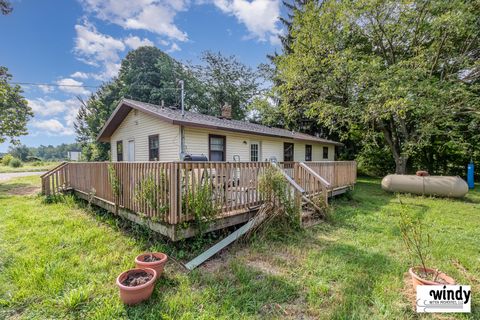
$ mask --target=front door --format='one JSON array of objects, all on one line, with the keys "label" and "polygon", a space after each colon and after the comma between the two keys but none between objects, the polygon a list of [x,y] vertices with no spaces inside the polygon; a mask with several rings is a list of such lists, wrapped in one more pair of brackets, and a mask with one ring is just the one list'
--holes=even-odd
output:
[{"label": "front door", "polygon": [[130,140],[129,142],[128,140],[128,157],[127,161],[133,162],[134,160],[135,162],[135,144],[134,140]]},{"label": "front door", "polygon": [[284,162],[287,162],[294,161],[294,144],[292,143],[286,143],[285,141],[284,146]]}]

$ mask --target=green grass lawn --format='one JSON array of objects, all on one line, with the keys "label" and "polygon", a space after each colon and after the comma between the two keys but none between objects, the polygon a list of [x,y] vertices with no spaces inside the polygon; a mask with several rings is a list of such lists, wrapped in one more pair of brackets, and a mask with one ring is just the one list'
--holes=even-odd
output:
[{"label": "green grass lawn", "polygon": [[14,168],[10,166],[5,166],[0,163],[0,173],[21,172],[34,172],[47,171],[53,168],[59,164],[61,163],[59,162],[25,162],[21,167],[15,168]]},{"label": "green grass lawn", "polygon": [[[136,307],[126,307],[119,300],[114,278],[121,272],[133,266],[134,257],[145,250],[162,250],[177,258],[194,254],[186,248],[193,244],[197,253],[202,242],[194,241],[173,245],[139,227],[124,228],[127,224],[104,213],[93,213],[68,198],[61,203],[45,204],[39,196],[11,195],[39,184],[39,177],[28,177],[0,183],[0,318],[23,319],[93,318],[100,319],[213,319],[264,318],[323,319],[418,319],[406,292],[409,287],[403,277],[411,262],[402,244],[398,226],[398,214],[401,207],[397,198],[382,191],[378,180],[361,179],[350,197],[343,197],[332,202],[333,212],[329,221],[302,232],[284,234],[273,232],[246,243],[238,244],[190,274],[185,273],[177,263],[170,261],[150,300]],[[421,214],[430,228],[433,244],[431,264],[446,272],[462,284],[471,284],[473,293],[473,314],[443,316],[434,318],[480,318],[480,309],[477,297],[480,287],[480,192],[478,186],[476,191],[471,191],[465,200],[455,200],[402,196],[404,206]],[[427,315],[419,318],[432,318]]]}]

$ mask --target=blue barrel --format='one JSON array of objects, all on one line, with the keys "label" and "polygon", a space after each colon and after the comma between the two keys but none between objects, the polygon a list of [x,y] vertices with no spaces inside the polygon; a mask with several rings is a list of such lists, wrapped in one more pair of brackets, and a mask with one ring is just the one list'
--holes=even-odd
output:
[{"label": "blue barrel", "polygon": [[474,187],[474,164],[472,160],[468,165],[467,168],[467,182],[469,189],[473,189]]}]

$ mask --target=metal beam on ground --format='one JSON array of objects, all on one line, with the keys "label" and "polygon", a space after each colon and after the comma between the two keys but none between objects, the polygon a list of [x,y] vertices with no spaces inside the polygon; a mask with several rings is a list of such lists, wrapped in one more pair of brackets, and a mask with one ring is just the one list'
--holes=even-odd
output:
[{"label": "metal beam on ground", "polygon": [[254,227],[260,223],[265,219],[265,215],[258,215],[253,218],[241,227],[225,238],[201,254],[184,265],[190,271],[197,267],[217,253],[238,239],[245,234]]}]

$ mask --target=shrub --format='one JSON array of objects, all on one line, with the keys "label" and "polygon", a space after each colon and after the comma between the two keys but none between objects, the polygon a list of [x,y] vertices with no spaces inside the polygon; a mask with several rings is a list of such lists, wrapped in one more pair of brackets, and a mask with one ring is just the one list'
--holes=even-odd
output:
[{"label": "shrub", "polygon": [[279,169],[272,166],[265,169],[264,173],[259,178],[259,191],[265,202],[264,211],[267,215],[271,216],[270,219],[279,218],[286,218],[290,226],[295,228],[299,227],[299,220],[300,208],[295,203],[294,199],[291,199],[289,192],[288,183],[284,176],[280,173]]},{"label": "shrub", "polygon": [[10,160],[9,165],[14,168],[17,168],[22,166],[23,164],[21,160],[17,158],[14,158]]},{"label": "shrub", "polygon": [[153,176],[149,176],[144,179],[138,183],[135,189],[135,198],[137,202],[147,205],[149,208],[161,214],[167,213],[169,207],[168,203],[163,203],[164,198],[167,198],[168,192],[168,186],[166,180],[165,175],[163,171],[161,171],[160,174],[159,184],[158,185]]},{"label": "shrub", "polygon": [[426,231],[426,227],[421,216],[415,212],[408,211],[403,203],[400,213],[400,221],[399,226],[404,244],[409,253],[413,259],[420,263],[424,270],[426,270],[427,263],[425,262],[429,259],[431,250],[431,241],[430,236]]},{"label": "shrub", "polygon": [[13,158],[14,157],[10,154],[6,154],[3,158],[2,160],[2,164],[5,166],[7,166],[11,163],[10,162]]},{"label": "shrub", "polygon": [[195,221],[200,222],[207,222],[218,214],[220,208],[215,198],[212,181],[208,176],[204,181],[196,186],[195,190],[189,188],[189,190],[183,195],[182,200],[183,205],[186,213],[193,214]]}]

